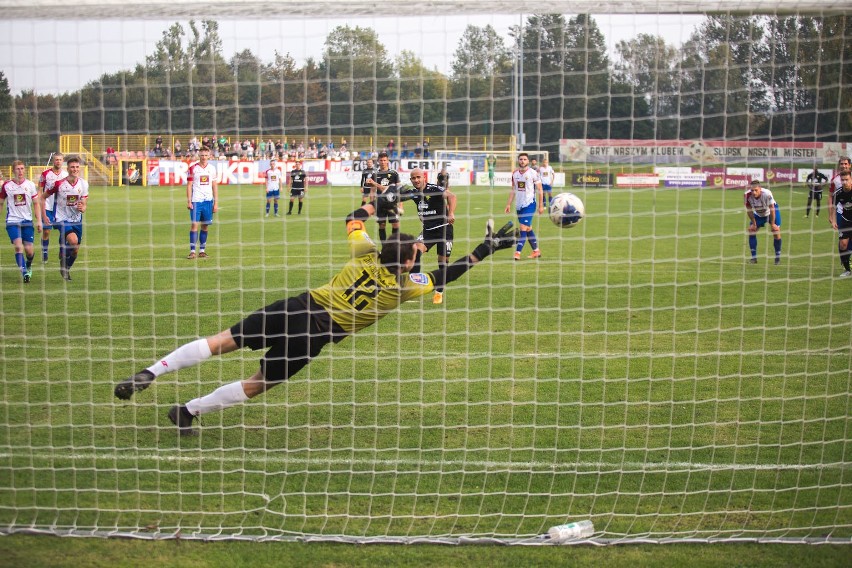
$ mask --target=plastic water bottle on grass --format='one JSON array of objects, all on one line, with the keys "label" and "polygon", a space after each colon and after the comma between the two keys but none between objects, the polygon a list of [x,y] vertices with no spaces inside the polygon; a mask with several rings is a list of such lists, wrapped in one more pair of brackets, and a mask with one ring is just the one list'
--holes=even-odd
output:
[{"label": "plastic water bottle on grass", "polygon": [[548,532],[548,537],[552,540],[558,542],[563,542],[571,540],[583,539],[592,537],[594,533],[594,527],[592,521],[587,520],[575,522],[554,526],[550,528]]}]

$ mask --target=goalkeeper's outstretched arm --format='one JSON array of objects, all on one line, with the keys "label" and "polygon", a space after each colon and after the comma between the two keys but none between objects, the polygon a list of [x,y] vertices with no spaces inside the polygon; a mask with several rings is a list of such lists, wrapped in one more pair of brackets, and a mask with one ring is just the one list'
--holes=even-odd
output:
[{"label": "goalkeeper's outstretched arm", "polygon": [[516,243],[519,236],[519,229],[512,230],[513,225],[512,220],[508,222],[495,233],[493,229],[493,219],[487,222],[485,240],[472,251],[469,255],[458,260],[447,266],[440,267],[429,274],[433,282],[444,282],[448,283],[456,280],[469,270],[473,266],[496,251],[513,247]]}]

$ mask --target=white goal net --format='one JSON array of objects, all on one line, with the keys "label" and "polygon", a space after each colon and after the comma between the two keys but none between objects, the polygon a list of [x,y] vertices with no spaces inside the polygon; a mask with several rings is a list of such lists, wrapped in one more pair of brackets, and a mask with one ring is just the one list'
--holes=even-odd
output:
[{"label": "white goal net", "polygon": [[[829,193],[852,147],[849,4],[835,2],[588,3],[428,2],[421,6],[374,2],[131,4],[97,0],[76,5],[0,0],[0,172],[10,237],[0,249],[0,531],[149,538],[338,540],[352,542],[545,543],[549,527],[588,520],[595,527],[579,536],[599,543],[739,540],[848,543],[852,533],[850,390],[852,386],[852,280],[832,218]],[[419,259],[422,274],[401,281],[430,289],[364,329],[326,346],[288,380],[261,394],[235,382],[256,376],[264,351],[242,349],[208,357],[196,340],[218,334],[264,306],[325,286],[351,258],[345,218],[363,202],[362,173],[383,151],[405,184],[412,170],[452,163],[452,247],[443,239]],[[582,198],[587,216],[575,229],[561,229],[536,212],[518,244],[487,257],[447,284],[440,304],[430,291],[443,273],[439,253],[458,263],[483,242],[487,221],[520,223],[505,186],[488,183],[489,157],[498,177],[512,172],[523,149],[540,162],[548,156],[559,187]],[[73,176],[73,157],[80,157],[89,192],[82,221],[54,225],[48,237],[13,220],[28,204],[14,161],[34,183],[54,165]],[[218,186],[213,221],[191,226],[188,181]],[[127,400],[115,398],[116,384],[162,360],[173,368]],[[772,198],[752,233],[743,195],[755,180]],[[331,292],[352,306],[368,306],[380,291],[365,280]],[[196,436],[181,436],[168,413],[187,404]],[[80,184],[57,182],[57,196],[73,215]],[[417,237],[424,227],[407,202],[399,230]],[[266,192],[273,157],[283,181],[277,200]],[[325,307],[305,326],[329,326],[338,309]],[[316,337],[289,327],[292,343],[315,345]],[[200,146],[210,147],[209,170],[195,169]],[[815,170],[825,176],[821,195],[806,184]],[[364,225],[376,244],[383,233],[372,217]]]}]

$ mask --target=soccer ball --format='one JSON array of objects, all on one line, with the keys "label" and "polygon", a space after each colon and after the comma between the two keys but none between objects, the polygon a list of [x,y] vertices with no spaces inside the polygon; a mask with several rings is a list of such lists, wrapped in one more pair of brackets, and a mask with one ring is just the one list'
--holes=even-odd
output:
[{"label": "soccer ball", "polygon": [[550,206],[549,215],[551,220],[557,227],[566,228],[571,228],[575,227],[581,222],[585,215],[585,208],[583,202],[575,195],[571,193],[562,193],[555,196],[552,201]]}]

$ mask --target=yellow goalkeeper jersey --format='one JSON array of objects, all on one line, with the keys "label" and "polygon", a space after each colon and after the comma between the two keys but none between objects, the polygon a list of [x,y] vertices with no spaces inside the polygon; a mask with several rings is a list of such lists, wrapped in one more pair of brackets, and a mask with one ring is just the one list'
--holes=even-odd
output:
[{"label": "yellow goalkeeper jersey", "polygon": [[364,230],[354,230],[347,236],[352,259],[332,279],[328,284],[310,291],[312,298],[327,311],[335,322],[348,332],[353,333],[371,325],[404,302],[429,293],[435,288],[430,275],[421,273],[407,274],[400,276],[395,275],[380,263],[377,246]]}]

